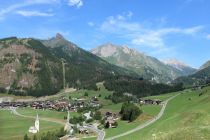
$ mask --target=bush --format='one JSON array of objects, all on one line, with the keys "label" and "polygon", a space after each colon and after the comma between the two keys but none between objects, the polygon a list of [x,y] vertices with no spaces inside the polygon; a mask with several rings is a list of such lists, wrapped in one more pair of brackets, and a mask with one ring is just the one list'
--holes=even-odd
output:
[{"label": "bush", "polygon": [[90,119],[86,120],[86,123],[90,123],[94,121],[93,119]]},{"label": "bush", "polygon": [[121,119],[123,120],[127,120],[131,122],[135,120],[141,113],[142,115],[142,110],[138,109],[140,108],[135,105],[136,104],[130,103],[124,103],[121,108],[120,115],[121,113],[122,117]]},{"label": "bush", "polygon": [[101,112],[100,111],[96,111],[93,118],[96,120],[101,120],[102,118]]},{"label": "bush", "polygon": [[73,124],[81,123],[85,121],[85,118],[82,116],[77,116],[79,117],[74,117],[69,120],[70,123]]},{"label": "bush", "polygon": [[88,94],[89,93],[85,92],[84,96],[88,96]]}]

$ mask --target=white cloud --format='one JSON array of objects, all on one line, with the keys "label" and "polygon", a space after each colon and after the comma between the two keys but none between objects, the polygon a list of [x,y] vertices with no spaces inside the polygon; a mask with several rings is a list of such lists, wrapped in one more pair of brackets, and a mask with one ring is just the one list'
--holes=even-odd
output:
[{"label": "white cloud", "polygon": [[93,22],[88,22],[88,24],[91,28],[92,27],[95,25]]},{"label": "white cloud", "polygon": [[80,8],[82,5],[83,7],[83,1],[81,0],[69,0],[68,3],[70,6],[77,6],[75,7]]},{"label": "white cloud", "polygon": [[26,7],[33,5],[46,4],[54,4],[60,1],[58,0],[29,0],[25,1],[21,3],[17,3],[9,6],[5,8],[0,10],[0,19],[2,19],[8,14],[14,12],[16,12],[16,10]]},{"label": "white cloud", "polygon": [[49,16],[53,16],[53,14],[52,13],[48,13],[37,11],[31,11],[19,10],[21,11],[17,11],[16,13],[23,16],[27,17],[38,16],[46,17]]},{"label": "white cloud", "polygon": [[114,34],[127,40],[132,44],[138,46],[142,47],[141,46],[153,48],[158,50],[167,50],[167,47],[165,41],[165,37],[172,34],[179,34],[190,35],[192,36],[199,32],[203,29],[203,26],[196,26],[188,28],[171,27],[159,28],[155,28],[145,27],[143,23],[135,22],[131,21],[130,17],[133,15],[131,11],[127,14],[119,15],[115,16],[111,16],[109,17],[101,24],[100,29],[103,32]]},{"label": "white cloud", "polygon": [[206,37],[206,38],[210,40],[210,35],[209,33]]}]

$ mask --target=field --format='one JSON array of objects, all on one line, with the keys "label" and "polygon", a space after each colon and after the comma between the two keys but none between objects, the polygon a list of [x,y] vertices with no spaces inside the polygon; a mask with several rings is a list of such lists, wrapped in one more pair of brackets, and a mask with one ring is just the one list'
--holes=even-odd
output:
[{"label": "field", "polygon": [[[29,127],[34,125],[34,119],[20,117],[13,114],[10,111],[6,110],[0,110],[0,140],[22,140],[25,133],[26,134],[28,131]],[[54,130],[58,129],[62,127],[62,125],[56,123],[52,123],[45,121],[40,121],[40,132],[46,132],[50,130]]]},{"label": "field", "polygon": [[144,99],[154,99],[165,100],[170,97],[176,94],[176,92],[172,92],[174,93],[169,93],[160,95],[152,96],[145,97]]},{"label": "field", "polygon": [[[143,112],[138,119],[131,123],[130,123],[126,121],[118,120],[118,127],[116,128],[106,129],[106,134],[105,138],[109,138],[109,137],[117,135],[127,131],[136,127],[142,123],[150,119],[159,113],[159,112],[161,108],[161,106],[155,105],[145,105],[139,108],[142,109]],[[101,110],[105,110],[103,109],[110,111],[118,113],[120,111],[122,103],[121,105],[121,103],[119,104],[115,104],[107,106],[106,106]]]},{"label": "field", "polygon": [[[210,103],[210,87],[208,87],[201,90],[197,91],[186,92],[181,94],[174,99],[169,102],[162,118],[153,124],[141,130],[126,136],[119,138],[119,140],[149,140],[153,139],[160,140],[183,140],[181,139],[190,140],[209,140],[210,138],[210,113],[209,109]],[[203,95],[199,96],[199,93],[203,93]]]}]

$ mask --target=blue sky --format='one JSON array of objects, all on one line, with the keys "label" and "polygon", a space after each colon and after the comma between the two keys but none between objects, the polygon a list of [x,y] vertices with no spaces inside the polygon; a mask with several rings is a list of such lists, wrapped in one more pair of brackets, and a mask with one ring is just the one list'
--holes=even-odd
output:
[{"label": "blue sky", "polygon": [[12,36],[24,37],[47,38],[53,37],[58,32],[62,34],[67,39],[75,43],[82,48],[89,50],[104,43],[111,42],[120,45],[127,45],[131,48],[136,49],[148,55],[156,57],[161,60],[175,58],[184,62],[189,65],[197,68],[205,62],[210,59],[210,20],[209,16],[210,10],[210,0],[8,0],[6,1],[0,0],[0,38]]}]

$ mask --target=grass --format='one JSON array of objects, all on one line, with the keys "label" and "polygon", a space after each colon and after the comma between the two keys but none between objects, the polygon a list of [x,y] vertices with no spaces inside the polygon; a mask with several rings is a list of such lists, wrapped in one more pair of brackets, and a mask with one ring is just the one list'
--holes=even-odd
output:
[{"label": "grass", "polygon": [[115,113],[119,113],[120,109],[121,109],[122,103],[117,103],[119,104],[112,104],[104,106],[103,107],[102,109],[99,110],[103,113],[106,113],[107,111]]},{"label": "grass", "polygon": [[[45,118],[51,118],[55,119],[64,120],[64,116],[67,116],[67,112],[61,112],[50,110],[32,109],[34,108],[20,108],[16,110],[21,114],[28,116],[34,116],[38,113],[39,116]],[[77,116],[80,114],[76,112],[70,112],[70,116],[72,117],[73,116]]]},{"label": "grass", "polygon": [[158,99],[163,101],[176,94],[176,92],[172,92],[174,93],[170,93],[158,95],[145,97],[144,99]]},{"label": "grass", "polygon": [[[13,114],[10,111],[6,110],[0,110],[0,140],[22,140],[24,135],[24,134],[28,133],[28,131],[29,127],[34,125],[34,119],[20,117]],[[54,123],[52,123],[44,121],[40,121],[40,131],[41,133],[49,131],[58,129],[62,127],[62,125]],[[31,135],[30,133],[29,135]]]},{"label": "grass", "polygon": [[154,139],[155,136],[157,140],[183,140],[181,139],[190,140],[205,140],[210,139],[210,114],[209,110],[210,102],[210,87],[207,88],[201,90],[203,91],[207,91],[206,93],[201,96],[197,95],[201,92],[199,91],[193,91],[186,93],[184,93],[178,96],[169,102],[162,118],[153,124],[141,130],[120,138],[117,140],[149,140]]},{"label": "grass", "polygon": [[[141,110],[142,108],[143,114],[140,115],[135,121],[130,123],[126,121],[118,120],[118,127],[116,128],[106,129],[106,138],[120,134],[121,134],[134,128],[138,126],[144,122],[150,119],[154,116],[158,114],[161,108],[161,106],[155,105],[145,105],[141,107],[140,106]],[[107,109],[109,109],[113,111],[114,110],[118,110],[118,113],[121,108],[121,105],[123,104],[118,104],[114,105],[116,104],[108,106],[107,105]]]}]

